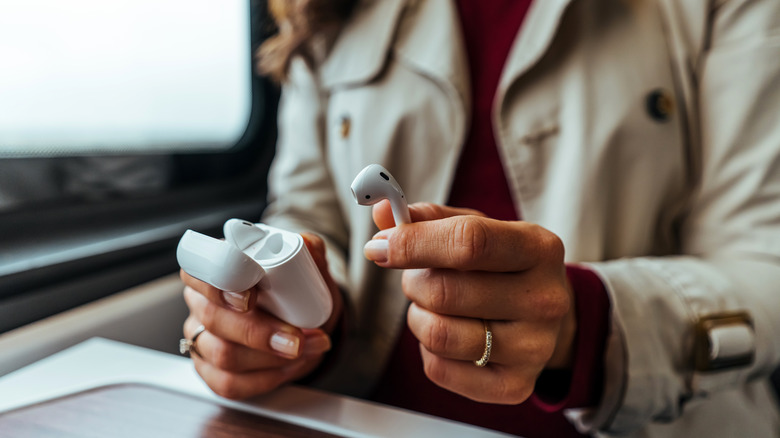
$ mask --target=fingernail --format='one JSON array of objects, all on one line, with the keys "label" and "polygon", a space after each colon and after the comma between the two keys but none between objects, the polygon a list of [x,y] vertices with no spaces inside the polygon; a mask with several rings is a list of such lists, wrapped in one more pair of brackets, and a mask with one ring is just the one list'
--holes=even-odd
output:
[{"label": "fingernail", "polygon": [[396,228],[387,228],[389,229],[382,230],[378,232],[374,235],[372,239],[374,240],[381,239],[390,239],[391,236],[396,232]]},{"label": "fingernail", "polygon": [[303,348],[302,355],[316,355],[324,353],[330,350],[332,346],[331,341],[329,336],[322,334],[323,335],[314,336],[305,338]]},{"label": "fingernail", "polygon": [[225,302],[231,307],[238,311],[245,312],[249,310],[249,302],[251,294],[247,292],[240,293],[223,291],[222,296]]},{"label": "fingernail", "polygon": [[364,246],[364,254],[366,258],[373,261],[381,263],[387,262],[388,258],[388,239],[374,239],[367,242]]},{"label": "fingernail", "polygon": [[270,347],[274,350],[289,358],[294,358],[298,357],[300,348],[300,338],[289,333],[281,332],[275,332],[270,339]]}]

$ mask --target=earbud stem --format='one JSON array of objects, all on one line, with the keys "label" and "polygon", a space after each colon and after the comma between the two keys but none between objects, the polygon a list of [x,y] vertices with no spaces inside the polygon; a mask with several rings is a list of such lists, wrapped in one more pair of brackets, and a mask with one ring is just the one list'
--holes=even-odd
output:
[{"label": "earbud stem", "polygon": [[411,223],[410,213],[407,204],[404,202],[398,202],[394,199],[390,199],[394,220],[396,226],[403,224],[407,224]]}]

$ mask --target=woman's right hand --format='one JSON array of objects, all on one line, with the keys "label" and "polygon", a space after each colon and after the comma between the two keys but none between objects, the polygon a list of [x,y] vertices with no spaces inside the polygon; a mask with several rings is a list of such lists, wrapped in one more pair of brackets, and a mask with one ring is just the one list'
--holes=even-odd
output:
[{"label": "woman's right hand", "polygon": [[185,338],[190,339],[201,324],[206,328],[198,337],[195,346],[196,352],[191,355],[197,372],[214,392],[226,398],[241,399],[268,392],[285,383],[302,378],[314,370],[331,347],[330,333],[338,322],[343,305],[341,295],[327,268],[324,243],[317,235],[302,234],[307,247],[326,281],[334,301],[333,314],[320,329],[300,329],[282,321],[255,305],[257,294],[264,292],[257,286],[242,293],[227,293],[193,277],[182,270],[180,276],[185,284],[184,297],[190,313],[184,324],[183,330]]}]

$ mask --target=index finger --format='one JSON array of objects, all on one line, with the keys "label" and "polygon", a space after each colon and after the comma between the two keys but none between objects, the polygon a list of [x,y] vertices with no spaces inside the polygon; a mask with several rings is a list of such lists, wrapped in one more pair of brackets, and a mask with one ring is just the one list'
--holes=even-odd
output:
[{"label": "index finger", "polygon": [[[482,212],[473,209],[447,206],[432,203],[422,202],[418,202],[409,205],[409,211],[412,222],[418,222],[431,220],[460,215],[469,215],[486,216]],[[372,207],[372,218],[379,229],[382,230],[396,226],[390,202],[386,199],[376,204]]]},{"label": "index finger", "polygon": [[497,272],[514,272],[528,269],[538,264],[542,257],[563,261],[563,247],[557,236],[537,225],[525,222],[507,222],[475,216],[455,216],[442,219],[415,223],[382,231],[376,234],[367,247],[387,247],[383,257],[372,258],[373,251],[366,251],[367,256],[382,267],[403,269],[414,268],[444,268],[462,270],[479,270]]},{"label": "index finger", "polygon": [[288,358],[299,357],[303,337],[303,333],[300,329],[282,321],[270,314],[258,309],[241,314],[237,314],[229,311],[220,306],[216,306],[202,295],[189,288],[185,288],[184,297],[192,315],[203,324],[208,331],[221,338],[253,349],[282,356]]},{"label": "index finger", "polygon": [[241,312],[246,312],[252,308],[257,294],[257,288],[255,287],[243,292],[231,292],[223,291],[207,283],[192,276],[182,269],[180,271],[180,277],[183,283],[202,295],[212,302],[232,309]]}]

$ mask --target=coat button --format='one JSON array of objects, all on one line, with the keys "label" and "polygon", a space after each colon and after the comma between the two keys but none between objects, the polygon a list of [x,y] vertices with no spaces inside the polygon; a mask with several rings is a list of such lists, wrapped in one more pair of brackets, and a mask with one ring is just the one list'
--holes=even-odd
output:
[{"label": "coat button", "polygon": [[347,116],[342,116],[340,122],[340,134],[342,139],[344,139],[348,138],[350,133],[351,127],[351,119]]},{"label": "coat button", "polygon": [[646,109],[652,119],[658,122],[664,122],[669,121],[675,110],[675,103],[671,93],[663,89],[658,89],[650,92],[647,96],[645,101]]}]

